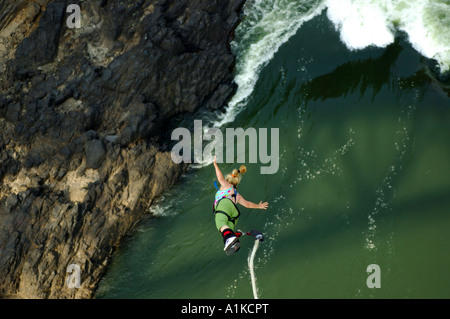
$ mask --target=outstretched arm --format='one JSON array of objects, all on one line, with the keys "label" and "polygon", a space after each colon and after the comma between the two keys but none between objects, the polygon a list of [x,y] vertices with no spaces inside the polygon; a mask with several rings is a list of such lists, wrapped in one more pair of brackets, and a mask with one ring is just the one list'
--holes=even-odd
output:
[{"label": "outstretched arm", "polygon": [[237,199],[238,203],[247,208],[260,209],[267,209],[268,205],[268,202],[264,202],[264,204],[261,200],[259,204],[258,204],[245,200],[242,195],[238,194]]},{"label": "outstretched arm", "polygon": [[218,180],[221,185],[221,186],[225,186],[226,180],[225,180],[221,171],[216,161],[216,155],[214,158],[214,162],[215,172]]}]

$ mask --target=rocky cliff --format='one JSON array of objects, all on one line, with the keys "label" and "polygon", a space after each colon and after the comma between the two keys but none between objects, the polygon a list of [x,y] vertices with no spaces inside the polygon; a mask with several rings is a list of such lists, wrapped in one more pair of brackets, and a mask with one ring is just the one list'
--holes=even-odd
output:
[{"label": "rocky cliff", "polygon": [[[162,192],[175,183],[186,166],[172,163],[168,144],[170,127],[176,127],[180,118],[195,114],[200,109],[212,110],[223,107],[236,89],[231,79],[235,60],[228,46],[238,21],[243,0],[149,0],[122,1],[0,0],[0,295],[28,298],[91,298],[117,246]],[[80,266],[81,288],[70,288],[66,283],[67,269],[72,263]],[[68,4],[78,4],[81,9],[81,28],[68,28]]]}]

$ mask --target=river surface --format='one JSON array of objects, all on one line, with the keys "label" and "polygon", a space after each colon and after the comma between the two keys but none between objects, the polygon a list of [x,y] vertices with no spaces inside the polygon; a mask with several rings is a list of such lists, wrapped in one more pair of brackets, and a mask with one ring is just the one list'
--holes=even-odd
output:
[{"label": "river surface", "polygon": [[[450,298],[450,107],[449,90],[435,79],[436,70],[446,71],[449,61],[450,4],[445,1],[341,1],[341,7],[335,7],[332,1],[254,1],[246,2],[242,24],[238,27],[232,47],[237,57],[236,82],[240,87],[223,114],[209,114],[200,118],[205,126],[216,126],[224,132],[226,128],[279,128],[279,166],[276,174],[260,174],[261,163],[245,163],[248,169],[238,189],[248,201],[269,201],[268,210],[242,209],[237,228],[244,230],[256,229],[265,234],[254,259],[258,290],[261,298]],[[192,165],[177,184],[152,206],[135,231],[119,248],[96,294],[96,298],[253,298],[247,259],[253,246],[253,239],[242,237],[240,251],[232,256],[225,255],[221,237],[215,227],[211,207],[215,192],[213,183],[216,178],[210,159],[201,164]],[[367,266],[378,264],[378,288],[369,288]],[[224,175],[242,163],[221,163]],[[410,12],[420,13],[423,24]]]}]

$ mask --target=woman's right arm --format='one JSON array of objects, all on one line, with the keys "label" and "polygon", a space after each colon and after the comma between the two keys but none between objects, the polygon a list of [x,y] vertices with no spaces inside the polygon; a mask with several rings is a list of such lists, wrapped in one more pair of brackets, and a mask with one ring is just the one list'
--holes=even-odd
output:
[{"label": "woman's right arm", "polygon": [[216,156],[214,157],[214,161],[213,163],[215,168],[215,172],[218,180],[221,185],[225,187],[226,186],[225,183],[227,183],[223,176],[223,175],[216,161]]}]

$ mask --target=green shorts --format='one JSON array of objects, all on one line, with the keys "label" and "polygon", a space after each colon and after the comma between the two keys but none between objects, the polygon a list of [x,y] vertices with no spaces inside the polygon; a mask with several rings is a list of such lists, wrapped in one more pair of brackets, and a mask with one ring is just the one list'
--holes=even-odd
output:
[{"label": "green shorts", "polygon": [[[235,218],[239,216],[239,212],[232,201],[228,199],[222,199],[217,205],[215,208],[217,210],[222,211],[226,213],[231,217]],[[220,230],[223,226],[227,226],[233,230],[234,231],[235,224],[237,223],[238,219],[236,219],[235,223],[232,223],[225,214],[216,212],[218,213],[215,213],[215,219],[216,227],[220,232]]]}]

